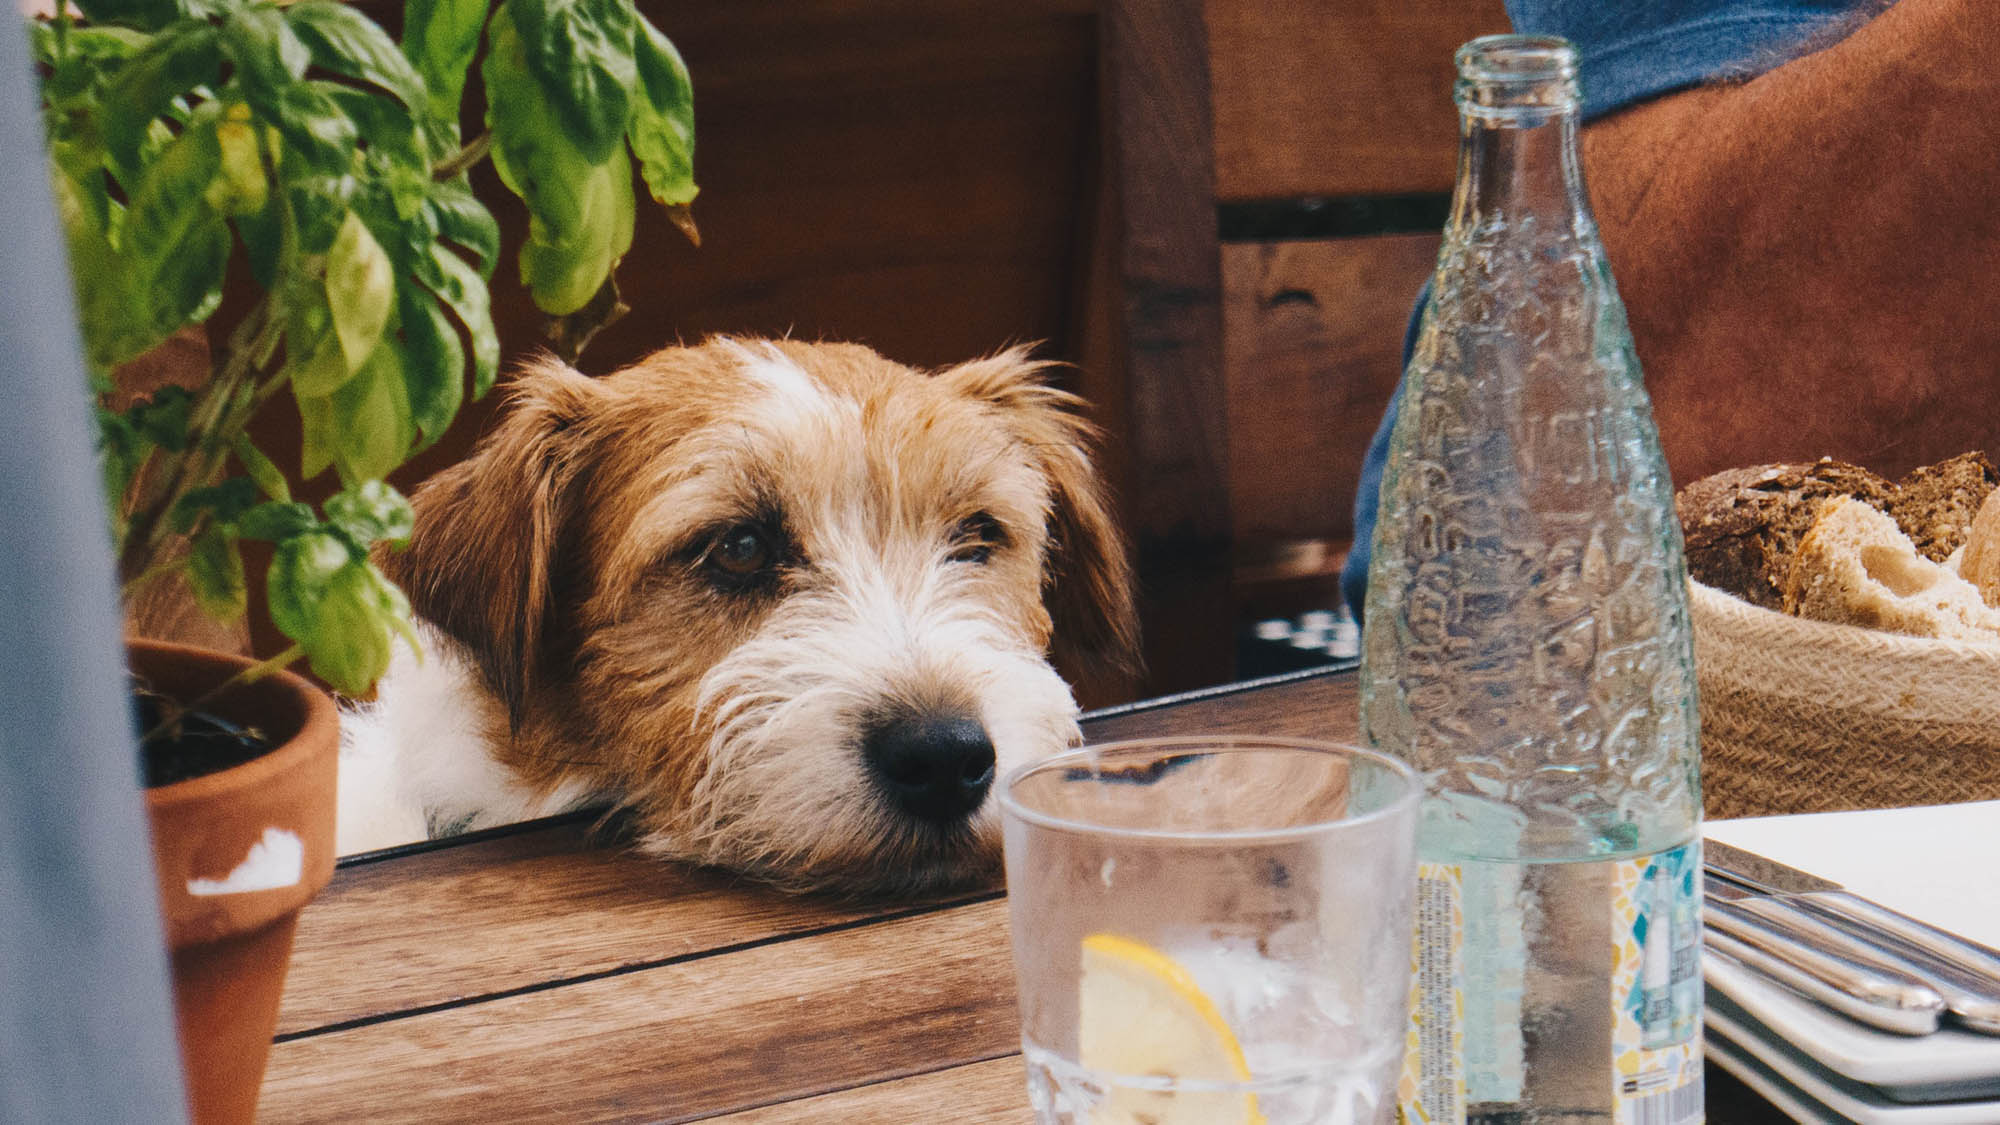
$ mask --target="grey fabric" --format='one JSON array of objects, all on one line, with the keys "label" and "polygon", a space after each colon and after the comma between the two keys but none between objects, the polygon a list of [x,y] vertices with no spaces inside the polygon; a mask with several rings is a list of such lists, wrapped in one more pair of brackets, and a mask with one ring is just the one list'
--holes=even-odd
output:
[{"label": "grey fabric", "polygon": [[167,1123],[186,1119],[166,965],[126,689],[112,564],[93,450],[85,381],[68,277],[45,169],[37,107],[22,21],[10,13],[0,34],[0,205],[7,210],[0,292],[0,646],[0,1123]]}]

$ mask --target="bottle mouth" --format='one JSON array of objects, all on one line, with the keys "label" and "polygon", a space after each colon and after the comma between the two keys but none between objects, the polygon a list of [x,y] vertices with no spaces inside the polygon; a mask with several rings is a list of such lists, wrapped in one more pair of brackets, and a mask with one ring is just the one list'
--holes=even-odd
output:
[{"label": "bottle mouth", "polygon": [[1493,35],[1477,38],[1460,47],[1455,56],[1458,75],[1454,93],[1459,107],[1480,117],[1523,123],[1544,119],[1551,114],[1576,109],[1580,102],[1576,79],[1577,63],[1575,48],[1564,38],[1540,35]]}]

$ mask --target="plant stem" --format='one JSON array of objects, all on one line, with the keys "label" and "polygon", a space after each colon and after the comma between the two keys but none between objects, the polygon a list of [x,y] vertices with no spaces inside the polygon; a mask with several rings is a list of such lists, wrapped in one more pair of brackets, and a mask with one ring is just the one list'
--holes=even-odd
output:
[{"label": "plant stem", "polygon": [[189,422],[187,447],[163,462],[158,479],[164,480],[132,512],[120,551],[120,574],[140,576],[158,565],[160,550],[170,534],[169,514],[185,494],[209,483],[226,458],[230,407],[243,381],[255,372],[259,356],[268,357],[282,332],[282,319],[275,315],[273,295],[266,295],[233,331],[223,362],[201,393]]},{"label": "plant stem", "polygon": [[469,142],[458,152],[434,168],[433,179],[440,181],[448,181],[465,172],[486,157],[491,147],[491,133],[486,131]]},{"label": "plant stem", "polygon": [[154,727],[143,734],[140,739],[142,745],[166,736],[167,732],[193,711],[203,707],[231,688],[252,684],[294,663],[305,654],[301,644],[294,644],[277,655],[244,669],[194,700],[176,704],[165,710],[161,719]]},{"label": "plant stem", "polygon": [[178,571],[183,563],[178,558],[166,560],[156,561],[142,573],[124,582],[121,587],[120,595],[122,600],[129,600],[145,587],[160,578]]}]

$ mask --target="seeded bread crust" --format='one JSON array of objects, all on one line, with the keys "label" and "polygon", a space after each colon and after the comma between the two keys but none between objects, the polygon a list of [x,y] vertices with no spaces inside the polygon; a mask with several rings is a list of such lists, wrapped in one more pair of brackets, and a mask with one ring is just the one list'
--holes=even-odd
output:
[{"label": "seeded bread crust", "polygon": [[1722,472],[1689,484],[1675,499],[1682,524],[1689,570],[1694,579],[1770,609],[1783,609],[1785,585],[1795,549],[1810,527],[1821,504],[1830,498],[1851,497],[1875,507],[1885,506],[1896,486],[1866,469],[1828,458],[1811,463],[1770,464]]},{"label": "seeded bread crust", "polygon": [[1966,542],[1968,531],[1982,504],[2000,482],[2000,472],[1983,452],[1973,451],[1936,464],[1915,469],[1901,480],[1885,505],[1881,505],[1927,560],[1941,563]]}]

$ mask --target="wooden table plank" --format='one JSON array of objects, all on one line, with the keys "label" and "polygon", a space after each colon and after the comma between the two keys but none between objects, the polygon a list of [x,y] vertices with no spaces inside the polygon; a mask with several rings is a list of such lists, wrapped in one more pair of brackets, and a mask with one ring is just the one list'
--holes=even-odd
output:
[{"label": "wooden table plank", "polygon": [[1002,1056],[1017,1049],[1019,1033],[1004,899],[991,900],[687,961],[279,1043],[273,1051],[259,1114],[260,1122],[363,1121],[378,1123],[541,1120],[572,1122],[684,1121]]},{"label": "wooden table plank", "polygon": [[1024,1060],[1018,1054],[707,1119],[714,1125],[824,1125],[829,1122],[914,1122],[949,1121],[957,1125],[1032,1125],[1032,1115],[1026,1097]]},{"label": "wooden table plank", "polygon": [[1275,735],[1353,742],[1359,738],[1358,681],[1353,674],[1320,672],[1278,678],[1262,686],[1190,693],[1158,704],[1127,710],[1112,710],[1084,723],[1086,738],[1094,742],[1178,734],[1226,733]]},{"label": "wooden table plank", "polygon": [[726,875],[659,862],[592,838],[587,824],[567,824],[340,869],[327,890],[303,912],[279,1025],[279,1036],[561,980],[587,976],[910,909],[911,902],[864,904],[783,895]]}]

